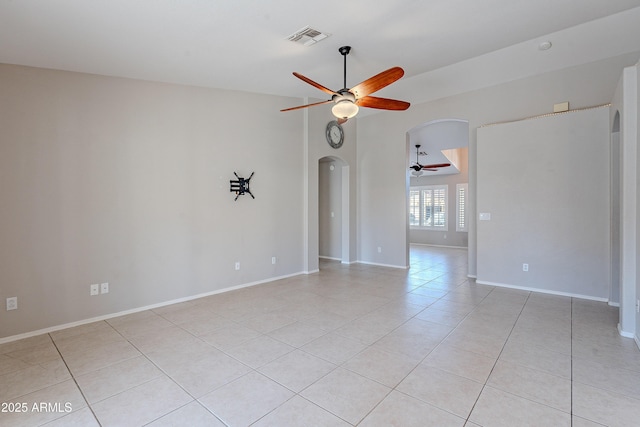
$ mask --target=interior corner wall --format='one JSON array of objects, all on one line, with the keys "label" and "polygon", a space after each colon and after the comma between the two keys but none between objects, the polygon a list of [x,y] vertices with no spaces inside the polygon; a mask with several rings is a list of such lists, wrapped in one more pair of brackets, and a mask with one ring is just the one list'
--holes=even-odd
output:
[{"label": "interior corner wall", "polygon": [[[0,310],[0,339],[56,326],[299,273],[303,270],[303,153],[304,127],[301,112],[283,113],[278,111],[295,103],[296,99],[142,81],[0,64],[0,236],[0,299],[18,296],[18,311]],[[237,198],[228,190],[235,171],[244,178],[255,172],[250,185],[256,200],[247,195]],[[109,282],[109,294],[90,296],[89,284]]]},{"label": "interior corner wall", "polygon": [[[601,107],[480,128],[477,132],[477,209],[479,215],[490,214],[490,220],[477,221],[478,268],[477,283],[502,285],[602,300],[609,299],[610,265],[609,107]],[[523,269],[524,263],[528,264],[528,272]]]}]

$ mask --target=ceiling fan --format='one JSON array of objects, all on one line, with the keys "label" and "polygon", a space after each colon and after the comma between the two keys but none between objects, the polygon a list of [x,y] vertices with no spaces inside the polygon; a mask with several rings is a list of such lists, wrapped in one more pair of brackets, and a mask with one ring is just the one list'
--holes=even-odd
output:
[{"label": "ceiling fan", "polygon": [[433,171],[437,171],[441,168],[448,167],[452,165],[449,163],[443,163],[423,165],[419,164],[419,155],[420,155],[419,151],[420,144],[416,144],[416,164],[409,167],[409,169],[413,169],[415,172],[419,172],[422,170]]},{"label": "ceiling fan", "polygon": [[315,103],[284,109],[280,111],[290,111],[333,102],[332,112],[341,124],[345,122],[356,115],[360,107],[364,107],[388,110],[405,110],[409,108],[410,103],[404,101],[370,96],[369,95],[387,86],[401,78],[404,74],[404,70],[399,67],[394,67],[380,73],[362,82],[350,89],[346,87],[346,58],[352,48],[349,46],[343,46],[338,49],[343,56],[344,60],[344,87],[338,91],[334,91],[323,86],[296,72],[292,74],[307,83],[326,93],[331,95],[331,99]]}]

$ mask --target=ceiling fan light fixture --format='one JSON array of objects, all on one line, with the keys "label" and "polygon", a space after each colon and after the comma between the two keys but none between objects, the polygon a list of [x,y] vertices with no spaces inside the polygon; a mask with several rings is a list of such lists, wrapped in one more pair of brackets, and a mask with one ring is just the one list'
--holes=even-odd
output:
[{"label": "ceiling fan light fixture", "polygon": [[358,112],[359,108],[356,104],[351,101],[347,99],[343,99],[335,104],[332,108],[332,113],[336,118],[347,119],[354,117]]}]

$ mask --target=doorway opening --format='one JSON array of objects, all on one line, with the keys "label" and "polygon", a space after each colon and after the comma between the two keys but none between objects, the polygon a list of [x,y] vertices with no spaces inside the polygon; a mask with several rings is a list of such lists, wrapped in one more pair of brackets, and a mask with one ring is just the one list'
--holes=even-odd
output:
[{"label": "doorway opening", "polygon": [[318,241],[319,245],[318,252],[319,258],[338,261],[346,264],[351,263],[350,254],[350,220],[349,197],[349,165],[342,159],[332,156],[320,158],[318,166]]},{"label": "doorway opening", "polygon": [[416,126],[407,132],[407,203],[408,207],[407,224],[408,235],[407,242],[407,252],[410,244],[457,248],[468,248],[468,227],[471,217],[469,213],[469,194],[468,187],[469,181],[468,164],[469,124],[467,120],[450,118],[434,120]]}]

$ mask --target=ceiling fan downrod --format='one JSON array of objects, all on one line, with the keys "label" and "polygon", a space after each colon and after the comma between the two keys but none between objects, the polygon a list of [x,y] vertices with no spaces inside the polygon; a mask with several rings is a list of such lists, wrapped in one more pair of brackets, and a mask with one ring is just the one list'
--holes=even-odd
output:
[{"label": "ceiling fan downrod", "polygon": [[350,53],[351,47],[349,46],[343,46],[338,49],[339,51],[343,56],[344,61],[343,62],[344,64],[343,68],[344,72],[343,77],[344,75],[343,82],[343,89],[344,91],[348,90],[346,84],[346,73],[347,75],[346,58],[349,53]]}]

